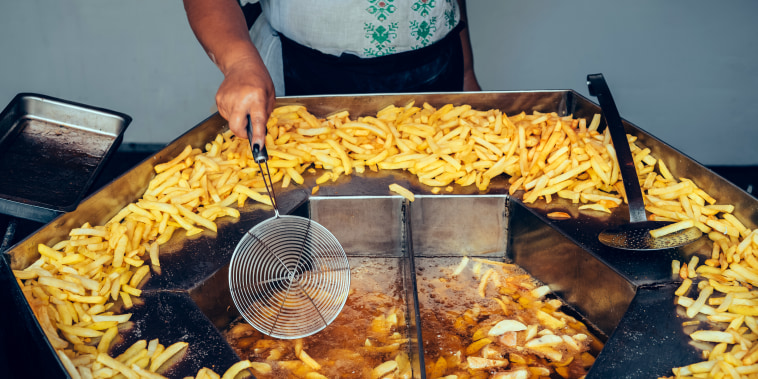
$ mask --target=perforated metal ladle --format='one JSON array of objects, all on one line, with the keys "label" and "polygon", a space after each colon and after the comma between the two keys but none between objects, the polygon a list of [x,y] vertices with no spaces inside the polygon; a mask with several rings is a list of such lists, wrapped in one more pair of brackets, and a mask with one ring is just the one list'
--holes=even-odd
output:
[{"label": "perforated metal ladle", "polygon": [[703,234],[698,228],[693,227],[656,238],[651,235],[650,231],[672,223],[664,221],[649,221],[646,214],[644,201],[633,159],[621,118],[612,97],[608,86],[602,74],[594,74],[586,76],[590,95],[597,97],[604,117],[607,123],[616,154],[623,183],[626,194],[631,222],[603,230],[598,237],[600,242],[611,247],[627,250],[661,250],[683,246],[695,241]]},{"label": "perforated metal ladle", "polygon": [[[256,225],[243,236],[232,255],[229,270],[229,287],[235,305],[245,320],[262,333],[276,338],[291,339],[306,337],[324,329],[339,315],[346,301],[350,286],[350,269],[346,255],[339,241],[323,226],[308,218],[279,214],[267,161],[267,150],[251,143],[252,155],[258,165],[275,212],[275,216]],[[248,118],[247,133],[252,137],[252,131]]]}]

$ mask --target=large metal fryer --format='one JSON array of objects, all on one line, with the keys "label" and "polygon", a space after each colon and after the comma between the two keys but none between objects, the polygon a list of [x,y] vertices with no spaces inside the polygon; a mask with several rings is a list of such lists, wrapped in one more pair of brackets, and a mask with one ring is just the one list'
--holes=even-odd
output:
[{"label": "large metal fryer", "polygon": [[[480,194],[475,187],[457,188],[451,195],[434,195],[409,174],[401,172],[368,172],[321,186],[317,197],[309,196],[317,174],[305,176],[305,184],[278,191],[282,213],[297,213],[313,218],[334,233],[351,256],[397,257],[403,277],[409,316],[416,316],[415,259],[481,254],[491,259],[510,259],[552,289],[609,340],[587,377],[650,377],[669,374],[671,368],[699,361],[700,355],[681,328],[682,317],[676,314],[673,292],[677,285],[670,273],[670,259],[687,260],[693,254],[709,255],[709,243],[658,253],[625,253],[602,246],[595,237],[606,226],[626,222],[628,213],[623,205],[604,218],[580,213],[570,204],[562,200],[525,206],[519,200],[508,196],[506,178],[494,179],[487,194]],[[153,275],[144,287],[140,303],[133,310],[134,328],[125,334],[124,347],[141,338],[159,338],[169,344],[181,338],[191,344],[186,358],[171,370],[170,376],[183,377],[206,365],[221,372],[238,359],[218,330],[237,317],[228,294],[225,272],[234,247],[245,231],[272,214],[269,208],[251,204],[241,210],[241,219],[220,221],[218,233],[205,232],[189,239],[180,234],[162,248],[162,275]],[[85,222],[104,223],[122,207],[139,198],[153,175],[152,166],[178,154],[188,144],[199,148],[225,128],[226,121],[214,114],[153,156],[81,203],[78,209],[56,219],[8,251],[9,265],[19,270],[37,259],[36,244],[52,244],[64,238],[70,229]],[[349,109],[351,116],[369,115],[389,104],[403,105],[412,100],[439,107],[447,103],[469,104],[478,109],[497,108],[508,114],[534,110],[588,118],[601,111],[594,103],[572,91],[547,91],[543,92],[489,92],[470,94],[423,94],[281,98],[279,104],[301,103],[318,116]],[[757,224],[756,199],[632,124],[626,123],[627,132],[634,134],[659,157],[664,159],[674,175],[691,178],[703,189],[736,206],[735,214],[751,229]],[[421,195],[412,204],[388,193],[387,186],[395,181]],[[409,334],[417,339],[411,347],[419,378],[423,367],[423,354],[418,348],[420,333],[412,329]],[[570,220],[552,221],[544,215],[558,209],[574,215]],[[39,353],[63,374],[53,350],[48,346]],[[44,345],[46,340],[36,325],[37,345]],[[27,304],[21,299],[21,310],[33,318]],[[423,320],[416,320],[416,326],[423,328]]]}]

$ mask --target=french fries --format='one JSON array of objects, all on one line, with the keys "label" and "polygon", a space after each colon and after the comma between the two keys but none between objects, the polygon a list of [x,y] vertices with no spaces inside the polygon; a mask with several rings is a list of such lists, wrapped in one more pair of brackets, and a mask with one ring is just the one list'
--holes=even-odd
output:
[{"label": "french fries", "polygon": [[389,187],[390,191],[394,192],[402,196],[408,200],[408,201],[412,202],[416,199],[415,198],[414,194],[409,190],[403,187],[396,183],[394,183],[389,185]]},{"label": "french fries", "polygon": [[689,228],[694,227],[694,221],[691,219],[686,219],[688,220],[681,221],[658,228],[650,231],[651,236],[654,238],[658,238],[675,232]]},{"label": "french fries", "polygon": [[657,216],[673,218],[677,223],[666,226],[662,229],[676,230],[682,226],[694,225],[702,230],[712,242],[711,256],[701,264],[697,256],[685,263],[675,261],[671,268],[679,267],[679,276],[684,280],[675,293],[677,304],[685,308],[685,315],[693,319],[703,314],[711,324],[690,334],[694,343],[711,343],[712,348],[705,348],[703,361],[672,369],[675,378],[695,376],[706,377],[746,377],[758,371],[758,345],[753,344],[758,333],[758,293],[753,289],[758,282],[758,260],[755,255],[758,248],[755,230],[750,230],[732,214],[734,206],[717,204],[717,200],[695,185],[691,180],[682,178],[678,182],[665,167],[661,166],[665,173],[656,190],[646,198],[654,205],[647,207]]},{"label": "french fries", "polygon": [[215,219],[219,217],[239,217],[239,211],[229,207],[233,202],[244,203],[240,198],[260,187],[255,177],[257,170],[245,141],[234,138],[230,132],[225,132],[208,144],[205,152],[187,146],[175,159],[155,166],[156,175],[150,183],[143,198],[125,207],[103,226],[83,225],[70,231],[68,239],[51,246],[41,244],[37,247],[41,259],[23,270],[14,270],[24,293],[51,343],[58,353],[66,368],[73,377],[84,377],[105,369],[120,373],[127,377],[145,377],[157,375],[164,363],[173,361],[178,354],[187,347],[187,343],[179,341],[164,349],[157,341],[154,348],[159,352],[135,368],[107,355],[111,346],[118,338],[118,326],[129,321],[131,313],[116,314],[115,309],[129,310],[142,293],[139,287],[150,274],[151,266],[156,273],[160,272],[159,245],[168,241],[177,229],[184,229],[187,235],[217,231]]},{"label": "french fries", "polygon": [[[438,276],[429,273],[433,267],[423,267],[428,276],[421,283],[427,295],[420,305],[420,311],[430,333],[424,334],[426,367],[426,373],[430,378],[457,377],[487,378],[502,377],[507,373],[522,370],[523,377],[550,377],[581,378],[602,347],[602,343],[592,336],[584,324],[561,311],[562,301],[548,298],[549,286],[542,285],[516,265],[487,259],[463,257],[459,263],[440,267]],[[481,291],[476,296],[468,289],[476,286],[476,280]],[[472,274],[481,270],[485,272],[477,281]],[[457,299],[451,305],[448,299]],[[462,308],[461,304],[474,304]]]}]

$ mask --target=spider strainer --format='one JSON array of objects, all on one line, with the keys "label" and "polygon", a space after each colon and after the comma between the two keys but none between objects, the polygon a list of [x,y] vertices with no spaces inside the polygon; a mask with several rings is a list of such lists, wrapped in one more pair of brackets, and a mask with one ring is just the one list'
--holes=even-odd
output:
[{"label": "spider strainer", "polygon": [[[350,284],[350,270],[346,254],[338,241],[325,227],[309,219],[297,216],[279,215],[267,162],[267,155],[265,147],[261,150],[256,144],[251,148],[262,175],[275,212],[275,216],[256,225],[243,236],[232,255],[229,270],[229,287],[235,305],[245,320],[262,333],[276,338],[291,339],[306,337],[322,330],[336,318],[346,302]],[[248,136],[252,135],[248,123]]]}]

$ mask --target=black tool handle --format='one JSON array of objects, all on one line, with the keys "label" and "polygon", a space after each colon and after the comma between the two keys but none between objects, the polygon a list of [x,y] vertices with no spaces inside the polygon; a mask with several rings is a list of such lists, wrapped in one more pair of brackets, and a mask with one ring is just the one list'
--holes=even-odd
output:
[{"label": "black tool handle", "polygon": [[255,163],[261,163],[267,161],[268,157],[267,151],[264,145],[262,148],[257,143],[253,144],[252,141],[253,135],[251,122],[249,114],[247,117],[247,123],[246,127],[247,135],[251,145],[251,149]]},{"label": "black tool handle", "polygon": [[616,153],[620,171],[626,194],[630,215],[630,222],[642,222],[647,221],[643,197],[633,159],[622,121],[607,84],[602,74],[592,74],[587,76],[587,85],[591,96],[596,96],[600,104],[603,115],[607,123],[611,137]]}]

